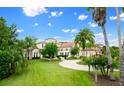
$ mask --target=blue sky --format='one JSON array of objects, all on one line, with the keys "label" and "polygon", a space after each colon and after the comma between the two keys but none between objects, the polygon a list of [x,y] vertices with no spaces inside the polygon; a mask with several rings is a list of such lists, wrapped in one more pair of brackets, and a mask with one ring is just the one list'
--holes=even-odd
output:
[{"label": "blue sky", "polygon": [[[61,41],[73,41],[75,35],[82,29],[86,27],[90,28],[94,33],[96,37],[95,39],[96,43],[104,43],[102,32],[101,28],[97,26],[97,24],[92,20],[92,16],[91,12],[87,12],[86,9],[87,8],[79,7],[75,7],[69,8],[65,7],[61,8],[58,7],[54,8],[47,8],[41,7],[43,8],[38,7],[32,8],[15,8],[10,7],[12,8],[7,7],[9,8],[0,8],[0,16],[4,17],[7,21],[8,26],[9,25],[13,23],[17,25],[17,30],[19,34],[17,38],[22,39],[26,36],[32,36],[36,37],[39,41],[48,38],[55,38]],[[117,19],[116,15],[115,8],[107,8],[107,15],[106,32],[107,30],[110,45],[118,45],[117,40],[117,23],[116,19]],[[120,13],[121,21],[121,30],[124,35],[124,13],[122,13],[121,9],[119,9]]]}]

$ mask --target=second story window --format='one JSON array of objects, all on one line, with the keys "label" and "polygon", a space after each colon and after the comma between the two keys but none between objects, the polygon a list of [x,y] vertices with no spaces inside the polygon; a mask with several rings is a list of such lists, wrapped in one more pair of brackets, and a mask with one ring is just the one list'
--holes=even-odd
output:
[{"label": "second story window", "polygon": [[66,50],[67,51],[68,51],[67,47]]}]

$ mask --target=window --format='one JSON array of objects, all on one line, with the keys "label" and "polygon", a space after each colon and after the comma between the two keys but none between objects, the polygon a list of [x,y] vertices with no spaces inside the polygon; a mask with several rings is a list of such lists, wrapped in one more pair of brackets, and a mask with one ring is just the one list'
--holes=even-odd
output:
[{"label": "window", "polygon": [[38,53],[36,53],[36,57],[38,57]]},{"label": "window", "polygon": [[61,55],[63,55],[62,51],[60,54]]},{"label": "window", "polygon": [[68,51],[67,47],[66,50],[67,51]]},{"label": "window", "polygon": [[44,47],[42,43],[42,49]]},{"label": "window", "polygon": [[35,56],[35,51],[34,53],[34,58]]},{"label": "window", "polygon": [[65,55],[68,56],[69,56],[69,52],[65,52]]}]

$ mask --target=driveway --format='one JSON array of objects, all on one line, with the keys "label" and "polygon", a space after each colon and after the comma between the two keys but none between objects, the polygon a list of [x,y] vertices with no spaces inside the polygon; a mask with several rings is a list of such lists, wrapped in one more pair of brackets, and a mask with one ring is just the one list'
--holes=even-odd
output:
[{"label": "driveway", "polygon": [[[60,65],[60,66],[72,69],[84,71],[88,71],[88,66],[86,65],[80,65],[76,63],[80,61],[81,60],[64,60],[58,64]],[[92,72],[92,67],[91,70]]]}]

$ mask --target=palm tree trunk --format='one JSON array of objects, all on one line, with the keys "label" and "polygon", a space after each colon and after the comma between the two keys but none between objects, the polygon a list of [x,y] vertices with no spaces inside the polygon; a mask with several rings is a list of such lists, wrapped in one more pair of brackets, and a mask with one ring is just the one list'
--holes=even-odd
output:
[{"label": "palm tree trunk", "polygon": [[105,25],[102,26],[103,36],[104,34],[104,39],[106,47],[106,54],[108,58],[109,65],[110,69],[110,80],[115,80],[115,78],[113,74],[112,60],[111,53],[109,47],[108,39],[107,36],[105,28]]},{"label": "palm tree trunk", "polygon": [[124,85],[124,75],[123,77],[124,72],[123,61],[121,57],[122,57],[122,39],[120,27],[120,16],[119,12],[118,7],[114,8],[116,9],[117,21],[117,26],[118,38],[119,52],[119,56],[121,64],[120,69],[120,84],[123,85]]},{"label": "palm tree trunk", "polygon": [[28,56],[28,60],[32,59],[32,50],[31,49],[27,49]]},{"label": "palm tree trunk", "polygon": [[85,48],[86,56],[87,58],[87,48]]},{"label": "palm tree trunk", "polygon": [[89,64],[88,66],[89,70],[89,74],[91,71],[90,70],[91,66]]},{"label": "palm tree trunk", "polygon": [[97,83],[98,82],[97,75],[97,70],[95,68],[94,74],[95,82]]},{"label": "palm tree trunk", "polygon": [[27,52],[28,56],[27,58],[29,61],[29,50],[27,48]]}]

